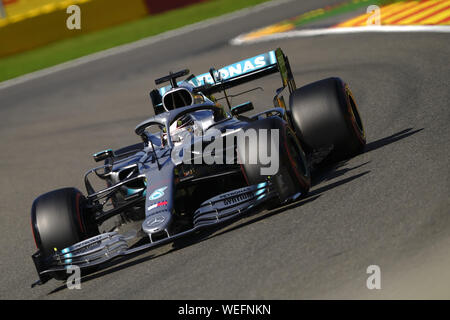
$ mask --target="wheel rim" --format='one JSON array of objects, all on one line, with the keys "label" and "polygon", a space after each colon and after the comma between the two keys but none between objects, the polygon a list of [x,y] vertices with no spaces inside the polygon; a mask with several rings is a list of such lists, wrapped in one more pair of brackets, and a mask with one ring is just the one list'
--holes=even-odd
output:
[{"label": "wheel rim", "polygon": [[304,155],[303,151],[301,151],[300,147],[296,138],[290,130],[287,130],[286,135],[287,133],[287,145],[288,151],[293,160],[293,166],[295,166],[295,169],[299,171],[302,176],[307,177],[309,176],[309,172],[307,167],[306,164],[306,159]]},{"label": "wheel rim", "polygon": [[365,139],[365,132],[364,128],[358,109],[354,98],[350,90],[347,85],[346,88],[347,98],[349,109],[349,113],[350,111],[352,125],[359,134],[360,140],[364,141]]}]

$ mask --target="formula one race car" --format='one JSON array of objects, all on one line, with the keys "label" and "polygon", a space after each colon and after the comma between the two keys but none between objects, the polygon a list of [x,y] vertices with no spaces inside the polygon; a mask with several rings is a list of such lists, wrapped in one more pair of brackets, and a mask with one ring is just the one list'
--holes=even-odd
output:
[{"label": "formula one race car", "polygon": [[[170,242],[193,232],[237,218],[251,211],[272,208],[294,201],[307,194],[311,183],[310,170],[312,166],[323,161],[338,161],[362,152],[366,142],[362,121],[352,94],[347,85],[340,78],[327,78],[297,89],[287,57],[280,48],[236,63],[217,70],[213,68],[199,76],[189,75],[189,70],[172,73],[155,81],[157,85],[171,83],[150,92],[155,115],[140,123],[134,131],[143,142],[117,150],[105,150],[94,154],[94,160],[103,163],[85,174],[86,196],[74,188],[59,189],[39,196],[33,203],[31,212],[32,230],[38,250],[32,257],[40,279],[34,284],[42,284],[52,278],[65,279],[70,266],[90,269],[112,259],[125,256]],[[276,72],[280,73],[282,82],[273,99],[274,108],[251,116],[242,115],[254,108],[251,101],[238,105],[231,105],[227,89]],[[112,229],[100,232],[99,227],[114,217],[116,223]],[[221,92],[228,106],[223,107],[213,95]],[[99,190],[93,187],[92,176],[107,186]],[[283,94],[288,94],[289,102],[286,106]],[[124,231],[131,222],[136,228]],[[188,76],[184,81],[176,80]]]}]

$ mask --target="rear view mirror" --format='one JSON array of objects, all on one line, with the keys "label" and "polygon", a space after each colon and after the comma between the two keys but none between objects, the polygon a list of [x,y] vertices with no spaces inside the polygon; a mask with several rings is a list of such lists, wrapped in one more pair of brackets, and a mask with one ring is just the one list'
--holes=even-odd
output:
[{"label": "rear view mirror", "polygon": [[237,115],[250,111],[254,109],[253,103],[249,101],[233,107],[232,106],[231,111],[232,115]]},{"label": "rear view mirror", "polygon": [[107,149],[94,154],[93,155],[94,160],[97,162],[101,161],[114,156],[113,150],[111,149]]}]

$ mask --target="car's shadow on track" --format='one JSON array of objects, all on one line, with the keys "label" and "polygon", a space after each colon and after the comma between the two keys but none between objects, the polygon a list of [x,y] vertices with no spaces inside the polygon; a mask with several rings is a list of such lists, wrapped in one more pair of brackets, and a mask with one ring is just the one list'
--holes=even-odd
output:
[{"label": "car's shadow on track", "polygon": [[413,130],[413,128],[408,128],[391,135],[369,143],[368,142],[365,148],[364,153],[367,153],[383,147],[387,145],[391,144],[408,137],[413,135],[425,129],[423,128]]},{"label": "car's shadow on track", "polygon": [[[203,230],[179,240],[174,241],[171,248],[163,253],[147,255],[144,257],[131,261],[129,260],[145,253],[145,251],[109,262],[104,265],[103,270],[83,276],[80,281],[84,283],[121,270],[146,262],[157,257],[160,257],[184,248],[233,231],[291,209],[297,208],[312,202],[316,200],[325,193],[339,186],[349,183],[366,175],[372,171],[368,170],[339,180],[317,188],[314,187],[323,182],[334,180],[345,175],[370,163],[370,161],[361,164],[350,168],[344,166],[348,163],[344,161],[337,164],[319,167],[316,172],[312,184],[313,186],[310,192],[306,196],[295,202],[275,209],[261,211],[233,219],[226,223]],[[370,152],[408,137],[423,130],[423,128],[412,131],[412,127],[381,139],[367,143],[364,153]],[[56,293],[67,288],[65,283],[47,294],[49,295]]]}]

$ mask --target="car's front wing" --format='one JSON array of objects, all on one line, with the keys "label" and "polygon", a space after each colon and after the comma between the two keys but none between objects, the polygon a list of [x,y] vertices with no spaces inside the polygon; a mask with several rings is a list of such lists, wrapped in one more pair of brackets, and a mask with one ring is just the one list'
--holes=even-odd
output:
[{"label": "car's front wing", "polygon": [[173,235],[168,234],[167,237],[153,242],[150,234],[150,242],[136,247],[129,247],[128,241],[135,237],[135,234],[127,236],[114,232],[103,233],[58,251],[50,256],[44,257],[40,251],[36,252],[32,257],[40,278],[34,285],[42,284],[54,277],[55,273],[66,273],[71,266],[77,266],[81,268],[87,268],[100,265],[115,258],[130,255],[140,251],[145,250],[166,244],[191,233],[206,227],[219,224],[241,215],[256,207],[266,201],[277,197],[277,193],[273,189],[269,181],[258,184],[234,190],[212,198],[204,202],[194,214],[193,228]]}]

